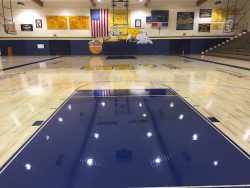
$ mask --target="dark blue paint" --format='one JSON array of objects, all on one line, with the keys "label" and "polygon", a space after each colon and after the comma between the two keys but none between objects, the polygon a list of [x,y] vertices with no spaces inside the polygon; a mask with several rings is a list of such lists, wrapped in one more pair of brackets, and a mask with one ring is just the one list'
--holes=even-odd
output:
[{"label": "dark blue paint", "polygon": [[220,122],[217,118],[213,117],[208,117],[209,120],[214,123]]},{"label": "dark blue paint", "polygon": [[221,65],[235,68],[246,70],[250,70],[250,68],[242,67],[234,65],[226,64],[213,61],[201,59],[200,58],[196,58],[182,55],[181,57],[182,57],[195,60],[200,61],[206,62],[209,63]]},{"label": "dark blue paint", "polygon": [[[104,45],[103,55],[150,55],[154,54],[157,55],[178,54],[182,54],[183,50],[185,54],[198,54],[207,49],[219,43],[223,42],[229,38],[210,38],[208,39],[157,39],[153,40],[153,44],[137,45],[136,42],[128,43],[124,41],[116,42],[105,42]],[[65,40],[59,39],[55,40],[54,39],[50,40],[4,40],[0,41],[0,47],[3,55],[7,55],[7,47],[13,47],[14,55],[49,55],[53,54],[70,55],[91,55],[88,48],[88,40]],[[45,49],[38,49],[36,44],[45,44]]]},{"label": "dark blue paint", "polygon": [[[12,47],[14,55],[50,55],[50,51],[49,42],[48,40],[1,40],[0,42],[0,46],[2,55],[7,55],[7,47]],[[45,48],[43,49],[39,49],[37,48],[37,44],[44,44],[45,46]]]},{"label": "dark blue paint", "polygon": [[77,91],[47,123],[34,138],[5,169],[0,176],[0,185],[9,188],[60,188],[97,187],[139,187],[162,186],[174,186],[233,185],[250,184],[250,160],[219,133],[203,118],[171,90],[154,89],[152,90],[113,90]]},{"label": "dark blue paint", "polygon": [[91,54],[88,47],[88,42],[90,41],[86,40],[71,40],[71,54],[74,55],[91,55]]},{"label": "dark blue paint", "polygon": [[11,67],[7,67],[2,69],[0,69],[0,71],[5,71],[18,68],[31,65],[43,62],[52,60],[60,58],[62,58],[62,56],[60,57],[55,57],[47,59],[45,59],[33,62],[22,64]]},{"label": "dark blue paint", "polygon": [[37,121],[33,123],[32,126],[39,126],[43,124],[45,122],[43,121]]}]

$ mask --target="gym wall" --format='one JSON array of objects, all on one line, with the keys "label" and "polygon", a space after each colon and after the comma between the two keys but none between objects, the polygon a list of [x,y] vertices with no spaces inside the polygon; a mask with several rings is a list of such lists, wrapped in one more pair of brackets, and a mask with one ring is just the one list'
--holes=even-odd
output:
[{"label": "gym wall", "polygon": [[[17,35],[11,35],[5,34],[1,29],[0,37],[34,37],[32,38],[41,37],[53,37],[54,33],[59,37],[80,37],[78,38],[87,37],[91,37],[91,30],[47,30],[46,16],[50,15],[67,16],[90,16],[90,8],[71,8],[67,9],[53,8],[40,8],[32,9],[14,9],[14,19],[17,31]],[[211,32],[198,32],[198,23],[211,23],[211,18],[199,18],[199,7],[190,7],[192,8],[180,9],[169,9],[169,26],[166,28],[162,28],[160,32],[157,28],[151,28],[151,24],[146,24],[146,16],[151,16],[151,8],[143,8],[131,9],[131,20],[130,27],[134,27],[135,19],[142,19],[142,31],[147,32],[149,36],[154,37],[179,37],[184,35],[187,36],[221,36],[230,35],[233,33],[224,33],[223,30],[211,30]],[[195,12],[194,25],[194,30],[189,30],[177,31],[176,28],[177,12],[190,12]],[[33,32],[21,32],[21,24],[33,24],[34,30]],[[42,19],[43,23],[43,28],[39,29],[35,28],[35,19]],[[160,7],[157,9],[161,9]]]}]

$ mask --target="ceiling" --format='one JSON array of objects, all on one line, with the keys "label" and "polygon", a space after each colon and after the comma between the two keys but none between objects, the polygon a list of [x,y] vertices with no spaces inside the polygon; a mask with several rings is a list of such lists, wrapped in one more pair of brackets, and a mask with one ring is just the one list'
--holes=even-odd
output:
[{"label": "ceiling", "polygon": [[[92,7],[90,0],[40,0],[44,2],[44,7],[65,7],[69,8],[70,7],[75,8],[88,7]],[[151,0],[150,7],[159,7],[174,8],[179,7],[183,8],[188,7],[192,7],[196,6],[196,1],[198,0]],[[201,7],[207,7],[211,8],[218,7],[227,7],[227,4],[228,0],[221,0],[221,4],[216,6],[214,3],[219,0],[208,0],[208,1],[204,3]],[[35,4],[33,0],[12,0],[14,7],[18,1],[22,2],[26,5],[19,8],[26,8],[35,6],[39,7],[39,6]],[[111,0],[101,0],[101,2],[98,2],[98,0],[95,0],[97,7],[107,7],[111,6]],[[129,4],[133,6],[141,6],[143,7],[146,1],[147,0],[142,0],[142,2],[139,1],[141,0],[129,0]],[[233,6],[236,0],[230,0],[230,6]],[[238,0],[238,4],[242,4],[244,2],[249,0]],[[123,3],[118,3],[118,5],[122,6],[125,4]],[[8,0],[3,0],[6,1],[10,1]]]}]

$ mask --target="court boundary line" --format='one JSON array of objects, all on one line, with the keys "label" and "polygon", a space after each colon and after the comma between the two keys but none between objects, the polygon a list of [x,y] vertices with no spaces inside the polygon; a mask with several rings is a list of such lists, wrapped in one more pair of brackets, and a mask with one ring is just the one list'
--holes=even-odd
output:
[{"label": "court boundary line", "polygon": [[15,153],[11,155],[11,156],[0,168],[0,176],[4,171],[16,158],[26,147],[36,136],[48,123],[56,114],[71,98],[77,90],[74,90],[63,103],[48,117],[47,120],[44,121],[42,125],[40,125],[38,129],[21,145],[15,152]]},{"label": "court boundary line", "polygon": [[[48,123],[62,108],[70,99],[74,99],[72,96],[78,91],[92,91],[90,90],[80,90],[78,89],[82,87],[79,87],[71,93],[63,103],[52,113],[49,117],[27,140],[3,165],[0,169],[0,176],[5,170],[16,158],[26,147],[36,136]],[[165,88],[159,88],[164,90],[168,89],[175,93],[177,95],[154,95],[151,97],[164,97],[173,96],[178,97],[193,110],[204,120],[230,143],[248,159],[250,160],[250,155],[245,151],[237,144],[226,135],[220,130],[202,114],[190,104],[180,95],[173,89],[168,86],[164,86],[168,88],[164,89]],[[199,186],[191,186],[193,185],[185,186],[168,186],[164,188],[166,188],[170,187],[177,188],[190,188],[192,187],[197,188],[201,187],[202,188],[227,187],[243,187],[247,186],[250,187],[250,184],[244,184],[242,185],[219,185]],[[152,95],[135,95],[135,97],[141,97],[139,96],[145,97],[149,97]],[[107,98],[110,96],[100,96],[103,98]],[[89,97],[94,98],[97,96],[86,96]],[[125,89],[117,89],[120,90],[127,90]],[[127,97],[125,94],[124,96],[120,96],[123,97]],[[151,187],[154,188],[159,188],[157,187]],[[120,97],[118,96],[113,96],[116,97]],[[153,88],[156,89],[158,89],[157,88]]]},{"label": "court boundary line", "polygon": [[47,59],[36,61],[28,63],[23,64],[10,67],[5,67],[7,68],[0,69],[0,71],[5,71],[14,69],[22,67],[31,65],[39,63],[46,61],[50,61],[56,59],[62,58],[64,56],[58,56],[60,57],[55,57]]},{"label": "court boundary line", "polygon": [[235,68],[246,70],[250,71],[250,68],[243,67],[239,66],[226,64],[213,61],[203,59],[192,57],[182,55],[178,56],[181,57],[186,58],[199,61],[203,61],[204,62],[216,64],[230,67]]},{"label": "court boundary line", "polygon": [[218,128],[208,119],[200,112],[196,109],[188,102],[174,90],[171,88],[170,88],[175,94],[176,92],[176,96],[177,96],[186,104],[193,110],[204,120],[209,123],[209,126],[210,124],[212,128],[213,128],[229,142],[238,150],[248,159],[250,160],[250,154],[249,154],[242,148],[230,138]]}]

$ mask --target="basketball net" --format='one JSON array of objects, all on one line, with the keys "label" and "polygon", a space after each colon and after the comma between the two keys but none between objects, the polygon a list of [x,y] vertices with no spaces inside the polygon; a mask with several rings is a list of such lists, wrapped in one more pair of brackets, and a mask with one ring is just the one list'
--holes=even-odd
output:
[{"label": "basketball net", "polygon": [[4,29],[7,34],[16,34],[16,30],[15,25],[14,23],[8,23],[4,24]]}]

